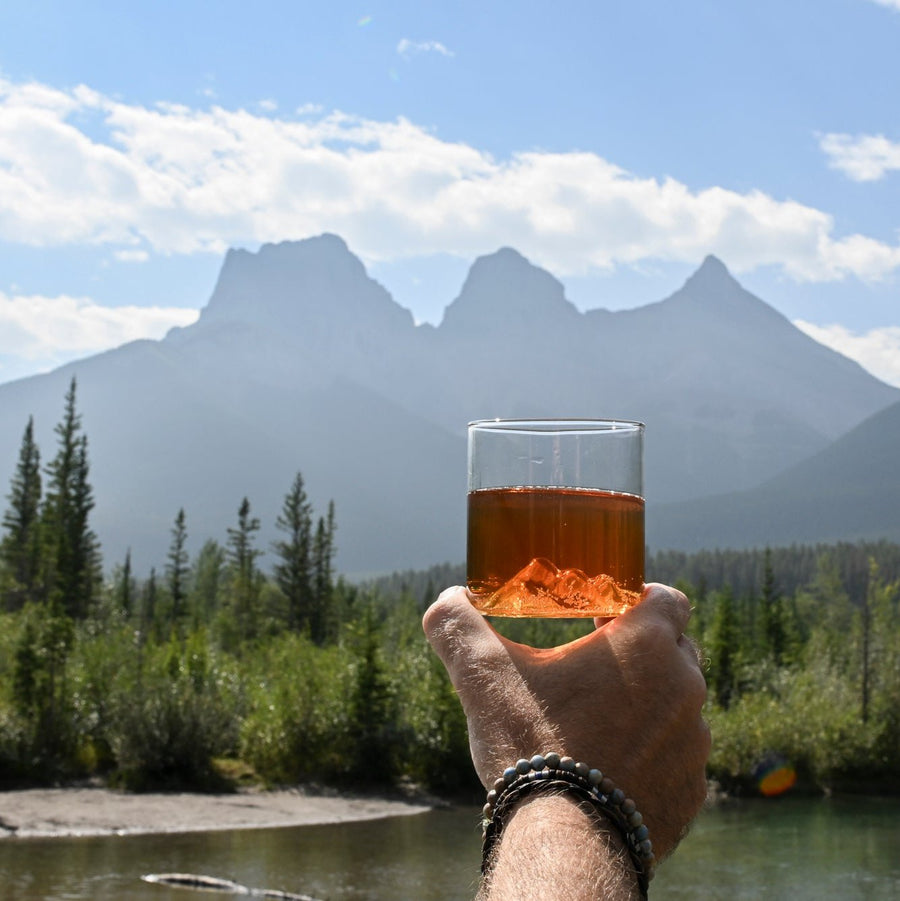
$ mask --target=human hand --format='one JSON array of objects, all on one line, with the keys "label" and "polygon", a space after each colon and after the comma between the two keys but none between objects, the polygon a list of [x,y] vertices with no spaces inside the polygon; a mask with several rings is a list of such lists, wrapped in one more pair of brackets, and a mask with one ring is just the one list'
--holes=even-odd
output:
[{"label": "human hand", "polygon": [[557,648],[535,649],[505,639],[474,609],[464,588],[446,589],[426,613],[423,622],[427,638],[446,667],[466,713],[473,764],[483,784],[489,788],[504,769],[519,759],[554,750],[602,770],[635,802],[648,826],[658,860],[673,849],[706,798],[705,764],[710,750],[710,733],[700,714],[707,691],[695,650],[683,633],[691,612],[685,595],[663,585],[646,585],[641,603],[580,639]]}]

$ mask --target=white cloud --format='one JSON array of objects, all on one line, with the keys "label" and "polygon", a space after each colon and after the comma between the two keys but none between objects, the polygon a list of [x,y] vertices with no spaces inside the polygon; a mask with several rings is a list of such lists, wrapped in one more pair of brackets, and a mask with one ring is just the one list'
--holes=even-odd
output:
[{"label": "white cloud", "polygon": [[802,320],[796,320],[794,324],[815,340],[856,361],[872,374],[887,383],[900,387],[900,327],[891,326],[874,329],[864,333],[856,333],[839,324],[821,326]]},{"label": "white cloud", "polygon": [[146,262],[149,258],[149,254],[143,250],[122,249],[114,252],[115,259],[120,262],[134,262],[139,263]]},{"label": "white cloud", "polygon": [[880,5],[900,11],[900,0],[874,0],[874,2]]},{"label": "white cloud", "polygon": [[0,241],[36,246],[99,245],[130,254],[137,245],[156,253],[221,252],[230,245],[300,238],[327,231],[340,233],[367,262],[446,252],[468,258],[508,243],[561,277],[655,260],[696,263],[708,253],[717,254],[737,273],[773,264],[798,281],[828,281],[851,275],[876,281],[900,268],[900,247],[860,234],[836,235],[832,216],[821,210],[754,191],[743,193],[716,186],[695,190],[673,179],[641,178],[591,152],[522,152],[502,161],[470,145],[450,142],[407,120],[374,121],[338,112],[319,114],[305,107],[302,116],[262,115],[249,111],[161,104],[151,108],[121,102],[83,86],[66,91],[35,83],[16,84],[0,79]]},{"label": "white cloud", "polygon": [[[841,133],[829,133],[820,137],[820,147],[829,159],[829,166],[842,172],[854,181],[874,181],[882,179],[890,171],[900,170],[900,143],[894,142],[882,135],[861,135],[853,136]],[[900,0],[896,2],[900,9]]]},{"label": "white cloud", "polygon": [[101,306],[88,298],[67,296],[11,295],[0,292],[0,356],[12,356],[29,361],[31,370],[52,368],[74,358],[108,349],[139,338],[162,338],[171,327],[188,325],[197,320],[198,310],[179,308],[125,306],[112,308]]},{"label": "white cloud", "polygon": [[399,41],[397,48],[397,53],[407,59],[413,56],[425,53],[437,53],[451,59],[455,54],[440,42],[431,40],[427,41],[414,41],[404,38]]}]

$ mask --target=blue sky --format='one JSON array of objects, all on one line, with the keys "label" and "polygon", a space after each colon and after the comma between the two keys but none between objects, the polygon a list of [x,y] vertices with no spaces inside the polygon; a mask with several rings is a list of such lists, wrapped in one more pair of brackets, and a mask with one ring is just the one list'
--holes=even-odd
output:
[{"label": "blue sky", "polygon": [[225,249],[336,231],[417,320],[437,322],[475,257],[509,244],[558,277],[578,307],[616,309],[656,301],[676,290],[709,252],[718,255],[742,283],[818,339],[859,360],[881,378],[900,385],[900,0],[804,0],[713,2],[406,3],[67,2],[34,0],[0,7],[0,382],[191,321],[209,297]]}]

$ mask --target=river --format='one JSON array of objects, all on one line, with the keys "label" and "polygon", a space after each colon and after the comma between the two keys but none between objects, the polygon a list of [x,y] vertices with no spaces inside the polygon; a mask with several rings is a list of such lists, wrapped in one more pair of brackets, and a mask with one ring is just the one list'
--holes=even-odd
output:
[{"label": "river", "polygon": [[[174,901],[217,897],[141,882],[141,874],[168,872],[201,873],[230,878],[247,886],[304,893],[326,901],[470,901],[477,883],[480,846],[477,810],[453,809],[375,821],[324,826],[170,835],[65,839],[7,839],[0,842],[0,897],[5,901]],[[701,815],[675,855],[662,866],[651,890],[651,898],[726,901],[761,899],[808,901],[900,901],[900,799],[786,798],[725,803]]]}]

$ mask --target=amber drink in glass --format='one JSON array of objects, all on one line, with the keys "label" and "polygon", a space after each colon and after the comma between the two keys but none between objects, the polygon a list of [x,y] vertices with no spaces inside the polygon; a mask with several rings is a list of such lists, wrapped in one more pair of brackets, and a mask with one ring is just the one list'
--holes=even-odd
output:
[{"label": "amber drink in glass", "polygon": [[644,576],[644,504],[642,478],[643,423],[612,420],[487,420],[468,425],[468,495],[467,584],[478,610],[487,615],[521,617],[602,617],[619,615],[640,599]]}]

